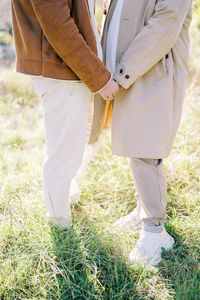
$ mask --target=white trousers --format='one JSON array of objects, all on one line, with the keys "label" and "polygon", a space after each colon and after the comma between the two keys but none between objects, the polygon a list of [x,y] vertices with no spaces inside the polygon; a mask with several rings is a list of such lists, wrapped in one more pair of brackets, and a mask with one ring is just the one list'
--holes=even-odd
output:
[{"label": "white trousers", "polygon": [[81,164],[85,146],[90,104],[90,102],[92,95],[86,85],[80,82],[66,81],[62,81],[51,79],[33,78],[33,85],[36,91],[41,97],[43,106],[46,140],[46,156],[43,168],[43,173],[44,195],[47,211],[47,216],[50,218],[58,218],[67,220],[71,220],[70,202],[69,197],[71,181],[76,174]]}]

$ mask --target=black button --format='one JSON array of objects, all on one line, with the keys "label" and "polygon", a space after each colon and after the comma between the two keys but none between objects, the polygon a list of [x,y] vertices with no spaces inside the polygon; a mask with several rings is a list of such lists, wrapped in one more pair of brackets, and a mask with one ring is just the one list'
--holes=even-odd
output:
[{"label": "black button", "polygon": [[120,69],[120,74],[124,73],[123,72],[123,69]]},{"label": "black button", "polygon": [[129,75],[125,75],[125,78],[128,79],[131,77]]},{"label": "black button", "polygon": [[167,53],[166,56],[165,56],[167,60],[169,57],[169,55]]}]

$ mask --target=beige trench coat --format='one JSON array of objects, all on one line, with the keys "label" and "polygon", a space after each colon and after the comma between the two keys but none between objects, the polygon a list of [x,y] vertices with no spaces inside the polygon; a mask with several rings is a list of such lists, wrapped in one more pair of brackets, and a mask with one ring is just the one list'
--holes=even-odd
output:
[{"label": "beige trench coat", "polygon": [[[130,157],[147,158],[164,158],[169,155],[181,117],[184,94],[187,83],[189,52],[189,40],[188,31],[191,19],[192,0],[124,0],[121,18],[117,52],[116,71],[114,77],[125,90],[121,92],[115,97],[114,104],[112,126],[112,148],[113,154]],[[93,124],[90,139],[90,143],[95,142],[98,138],[100,121],[105,107],[105,101],[97,97],[95,100]],[[113,13],[116,0],[111,0],[112,8],[108,11],[102,40],[102,44],[105,49],[106,30]]]}]

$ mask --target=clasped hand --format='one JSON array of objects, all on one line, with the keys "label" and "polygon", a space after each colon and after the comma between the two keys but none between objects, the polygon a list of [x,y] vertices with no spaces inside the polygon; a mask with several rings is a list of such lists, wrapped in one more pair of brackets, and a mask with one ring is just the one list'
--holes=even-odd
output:
[{"label": "clasped hand", "polygon": [[99,93],[104,99],[105,100],[110,99],[108,100],[113,100],[114,97],[119,91],[120,90],[119,85],[116,81],[112,79],[104,88],[104,89],[99,92]]}]

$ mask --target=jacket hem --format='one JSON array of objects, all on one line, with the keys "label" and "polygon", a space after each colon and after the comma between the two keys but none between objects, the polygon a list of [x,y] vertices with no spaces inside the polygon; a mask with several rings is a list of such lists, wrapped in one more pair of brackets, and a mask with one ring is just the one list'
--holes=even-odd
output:
[{"label": "jacket hem", "polygon": [[[29,75],[36,76],[40,76],[61,80],[72,80],[81,81],[81,79],[66,65],[60,65],[53,62],[45,61],[41,59],[37,60],[31,59],[20,59],[18,58],[16,62],[16,70],[17,72]],[[92,93],[96,93],[107,85],[111,78],[111,76],[109,72],[107,73],[109,74],[104,74],[104,76],[103,80],[100,80],[96,81],[96,86],[91,86],[86,82],[84,83],[88,86]]]},{"label": "jacket hem", "polygon": [[58,65],[50,62],[46,62],[41,60],[26,59],[22,60],[23,59],[17,59],[16,64],[16,71],[20,73],[23,73],[29,75],[40,76],[57,79],[60,80],[80,80],[73,72],[72,70],[65,65]]}]

